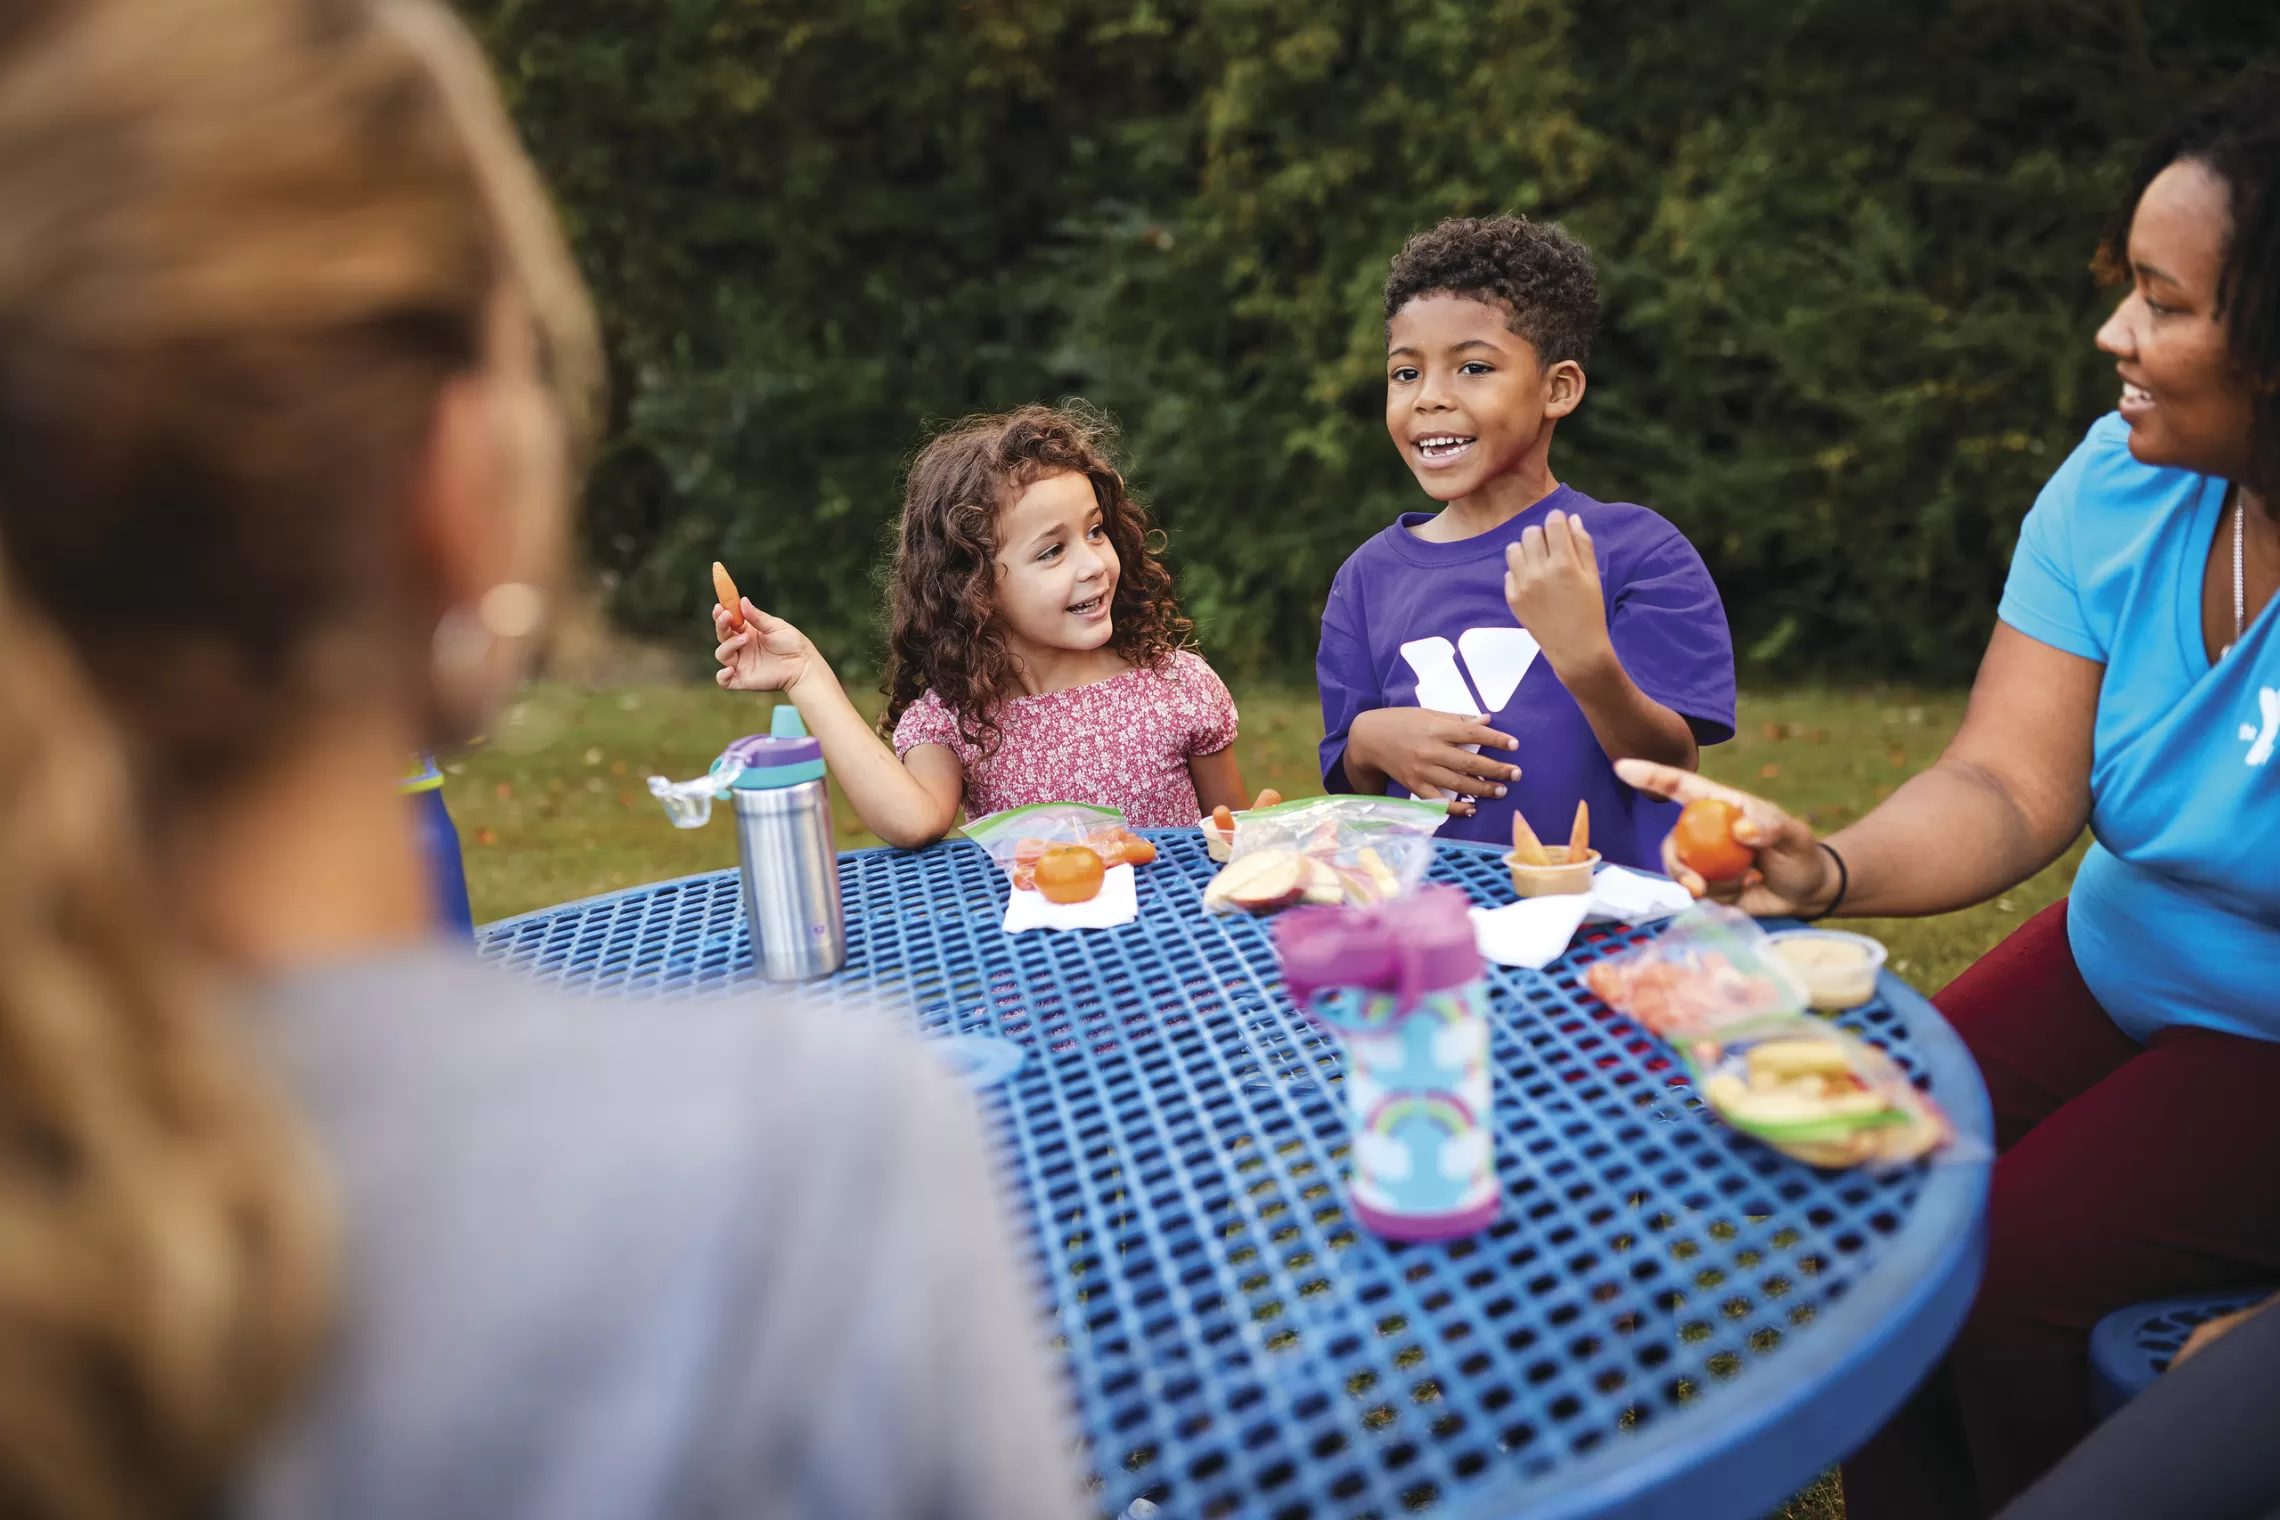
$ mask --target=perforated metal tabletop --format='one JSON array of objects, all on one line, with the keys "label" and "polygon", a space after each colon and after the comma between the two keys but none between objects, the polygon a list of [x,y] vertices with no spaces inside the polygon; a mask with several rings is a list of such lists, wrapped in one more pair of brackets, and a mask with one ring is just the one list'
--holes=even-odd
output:
[{"label": "perforated metal tabletop", "polygon": [[[1010,1183],[1032,1228],[1033,1269],[1073,1379],[1103,1517],[1149,1499],[1163,1516],[1346,1520],[1421,1512],[1471,1517],[1760,1516],[1866,1438],[1935,1362],[1960,1322],[1980,1272],[1986,1169],[1973,1163],[1883,1175],[1818,1173],[1730,1132],[1699,1108],[1668,1049],[1589,994],[1580,969],[1651,930],[1592,929],[1548,972],[1493,969],[1496,1160],[1505,1190],[1500,1222],[1456,1244],[1393,1246],[1355,1228],[1341,1203],[1345,1134],[1339,1049],[1287,1002],[1264,924],[1202,912],[1199,892],[1214,870],[1193,831],[1157,835],[1163,855],[1140,873],[1140,920],[1117,931],[1003,934],[1006,883],[978,848],[956,840],[921,852],[861,851],[841,857],[851,961],[816,997],[898,1008],[929,1035],[990,1035],[1023,1050],[1020,1070],[982,1093]],[[478,931],[486,955],[566,988],[684,997],[725,991],[752,974],[736,878],[732,872],[667,882],[506,920]],[[1926,1003],[1888,975],[1876,1002],[1840,1020],[1888,1050],[1945,1105],[1965,1139],[1987,1149],[1987,1101],[1966,1051]],[[1488,905],[1512,898],[1494,853],[1444,843],[1433,872]]]}]

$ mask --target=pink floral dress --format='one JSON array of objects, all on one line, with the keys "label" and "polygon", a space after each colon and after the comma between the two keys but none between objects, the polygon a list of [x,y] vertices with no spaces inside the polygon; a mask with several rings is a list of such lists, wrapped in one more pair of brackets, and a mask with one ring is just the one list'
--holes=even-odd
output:
[{"label": "pink floral dress", "polygon": [[1086,686],[1007,700],[996,713],[1002,740],[987,758],[959,732],[956,716],[931,688],[902,714],[892,740],[898,756],[927,743],[952,749],[964,769],[964,807],[972,819],[1023,804],[1070,801],[1117,807],[1131,827],[1183,827],[1197,823],[1201,809],[1188,765],[1189,757],[1220,752],[1236,740],[1238,710],[1226,687],[1200,655],[1181,650],[1162,671],[1135,669]]}]

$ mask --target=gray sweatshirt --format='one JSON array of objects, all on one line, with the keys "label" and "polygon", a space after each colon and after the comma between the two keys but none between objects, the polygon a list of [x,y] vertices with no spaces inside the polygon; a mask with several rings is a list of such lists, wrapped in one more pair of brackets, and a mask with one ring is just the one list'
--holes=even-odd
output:
[{"label": "gray sweatshirt", "polygon": [[347,1227],[346,1278],[336,1348],[300,1415],[282,1430],[235,1506],[249,1520],[780,1516],[792,1520],[1064,1520],[1081,1512],[1062,1389],[1052,1377],[966,1095],[884,1020],[735,999],[669,1004],[566,998],[444,949],[296,976],[271,985],[252,1011],[253,1027],[329,1159]]}]

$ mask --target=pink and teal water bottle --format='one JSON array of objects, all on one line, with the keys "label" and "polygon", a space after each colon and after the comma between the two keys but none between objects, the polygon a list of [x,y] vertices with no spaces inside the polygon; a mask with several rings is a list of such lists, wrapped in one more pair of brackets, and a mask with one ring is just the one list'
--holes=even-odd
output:
[{"label": "pink and teal water bottle", "polygon": [[1309,1016],[1339,1036],[1349,1056],[1344,1086],[1352,1136],[1349,1204],[1360,1225],[1388,1239],[1415,1241],[1457,1238],[1474,1233],[1495,1220],[1501,1198],[1493,1163],[1489,1036],[1483,968],[1463,893],[1444,886],[1425,886],[1412,896],[1368,909],[1325,907],[1292,911],[1277,922],[1274,938],[1290,997]]}]

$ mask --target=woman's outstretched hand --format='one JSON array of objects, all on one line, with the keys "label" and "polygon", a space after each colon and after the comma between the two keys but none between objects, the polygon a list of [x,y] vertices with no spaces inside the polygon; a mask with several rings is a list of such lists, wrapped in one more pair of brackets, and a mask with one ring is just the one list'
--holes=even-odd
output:
[{"label": "woman's outstretched hand", "polygon": [[1738,808],[1744,816],[1735,824],[1734,838],[1757,853],[1756,867],[1738,882],[1710,883],[1678,861],[1672,838],[1666,836],[1662,848],[1665,871],[1695,896],[1731,903],[1757,917],[1802,916],[1827,911],[1839,890],[1838,871],[1827,852],[1819,848],[1812,829],[1774,804],[1707,779],[1695,772],[1628,758],[1616,763],[1616,773],[1625,783],[1641,791],[1684,803],[1702,799],[1722,800]]},{"label": "woman's outstretched hand", "polygon": [[756,608],[748,597],[740,598],[743,630],[734,628],[729,611],[716,603],[712,613],[719,642],[715,655],[722,667],[715,678],[724,689],[756,692],[787,691],[808,673],[816,655],[813,645],[797,628]]}]

